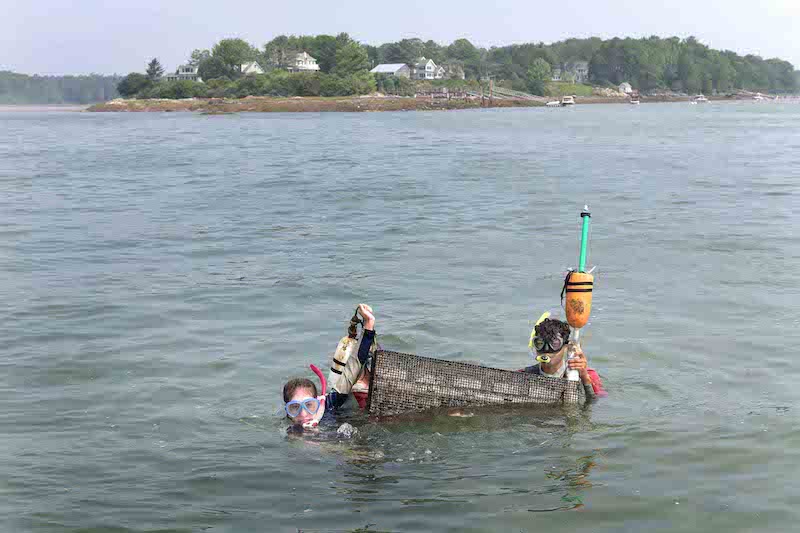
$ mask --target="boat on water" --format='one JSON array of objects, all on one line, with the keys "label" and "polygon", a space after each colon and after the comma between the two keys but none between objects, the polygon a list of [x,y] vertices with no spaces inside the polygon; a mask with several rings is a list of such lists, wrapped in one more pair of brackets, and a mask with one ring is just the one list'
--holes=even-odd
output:
[{"label": "boat on water", "polygon": [[754,101],[765,101],[769,99],[770,98],[766,97],[759,92],[752,97]]},{"label": "boat on water", "polygon": [[561,100],[560,104],[562,107],[575,105],[574,97],[572,96],[563,96]]},{"label": "boat on water", "polygon": [[638,105],[640,104],[640,100],[639,93],[636,89],[630,93],[630,98],[629,103],[633,105]]},{"label": "boat on water", "polygon": [[550,101],[545,104],[546,107],[561,107],[561,102],[559,101]]},{"label": "boat on water", "polygon": [[696,104],[702,103],[706,103],[709,101],[703,94],[699,94],[695,96],[693,101],[692,102]]}]

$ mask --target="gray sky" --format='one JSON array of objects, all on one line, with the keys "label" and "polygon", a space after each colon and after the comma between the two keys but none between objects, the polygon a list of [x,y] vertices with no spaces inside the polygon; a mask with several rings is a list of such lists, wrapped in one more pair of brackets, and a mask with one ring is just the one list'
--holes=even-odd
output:
[{"label": "gray sky", "polygon": [[437,1],[307,0],[293,2],[269,0],[212,1],[208,0],[136,0],[132,2],[111,2],[107,0],[0,0],[0,69],[32,74],[101,73],[105,74],[144,71],[147,60],[156,56],[169,71],[185,60],[194,48],[209,48],[221,38],[239,36],[260,47],[278,34],[334,34],[344,31],[363,43],[376,44],[412,37],[429,38],[445,44],[464,36],[480,47],[537,41],[551,42],[570,37],[656,36],[695,36],[711,47],[786,59],[800,69],[800,0],[669,0],[663,3],[638,0],[563,0],[559,2],[534,0],[441,0]]}]

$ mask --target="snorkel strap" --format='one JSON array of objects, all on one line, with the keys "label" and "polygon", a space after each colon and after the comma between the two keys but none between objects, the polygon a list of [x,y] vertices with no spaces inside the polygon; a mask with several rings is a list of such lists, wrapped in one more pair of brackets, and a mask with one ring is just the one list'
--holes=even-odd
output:
[{"label": "snorkel strap", "polygon": [[534,339],[536,336],[536,327],[543,322],[543,321],[551,316],[551,312],[544,312],[539,318],[536,322],[531,332],[529,342],[529,351],[530,353],[538,363],[550,363],[550,357],[546,354],[537,354],[536,349],[534,345]]},{"label": "snorkel strap", "polygon": [[317,397],[320,403],[320,407],[312,420],[303,424],[303,428],[314,428],[318,425],[325,412],[326,407],[325,403],[326,399],[326,380],[319,368],[312,364],[310,364],[310,369],[317,375],[320,380],[321,388],[321,395]]}]

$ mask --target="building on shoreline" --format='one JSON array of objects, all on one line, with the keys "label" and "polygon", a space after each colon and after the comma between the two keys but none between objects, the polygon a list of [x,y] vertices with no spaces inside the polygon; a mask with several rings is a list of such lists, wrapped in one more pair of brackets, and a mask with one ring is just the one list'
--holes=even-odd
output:
[{"label": "building on shoreline", "polygon": [[557,82],[561,81],[573,83],[586,83],[589,79],[589,62],[582,60],[570,60],[570,61],[552,66],[551,81]]},{"label": "building on shoreline", "polygon": [[250,75],[263,74],[264,71],[257,62],[253,61],[251,62],[245,63],[240,66],[241,71],[242,75]]},{"label": "building on shoreline", "polygon": [[164,74],[163,79],[166,81],[181,81],[186,80],[191,81],[202,82],[202,80],[198,73],[198,69],[196,66],[188,65],[181,65],[176,69],[175,73]]},{"label": "building on shoreline", "polygon": [[431,59],[427,59],[424,57],[420,57],[412,67],[412,73],[411,78],[419,80],[424,80],[443,79],[445,75],[445,70],[443,67],[439,66]]},{"label": "building on shoreline", "polygon": [[619,85],[619,92],[622,93],[627,94],[631,94],[633,91],[631,84],[627,82],[624,82]]},{"label": "building on shoreline", "polygon": [[380,64],[373,68],[370,72],[374,74],[382,74],[390,76],[409,78],[411,77],[411,70],[407,64],[403,63],[399,63],[395,64]]},{"label": "building on shoreline", "polygon": [[315,58],[309,55],[306,51],[296,53],[293,59],[287,67],[288,72],[300,72],[319,71],[320,69]]}]

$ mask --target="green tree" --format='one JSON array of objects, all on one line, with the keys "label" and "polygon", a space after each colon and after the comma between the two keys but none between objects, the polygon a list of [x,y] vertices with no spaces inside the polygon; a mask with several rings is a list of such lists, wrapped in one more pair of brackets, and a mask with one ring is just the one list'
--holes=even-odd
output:
[{"label": "green tree", "polygon": [[320,96],[321,77],[318,73],[304,72],[298,72],[288,74],[288,87],[289,95],[296,96]]},{"label": "green tree", "polygon": [[470,78],[478,78],[482,73],[482,59],[481,51],[477,48],[467,39],[458,39],[448,46],[446,54],[448,58],[458,60],[463,63],[466,76]]},{"label": "green tree", "polygon": [[356,72],[345,78],[345,83],[350,95],[351,94],[356,95],[370,94],[376,92],[376,82],[374,76],[366,70],[361,70],[363,71]]},{"label": "green tree", "polygon": [[150,81],[154,82],[158,80],[164,74],[164,70],[157,58],[153,58],[148,64],[146,71],[147,76]]},{"label": "green tree", "polygon": [[198,67],[198,75],[205,81],[216,79],[227,79],[229,80],[235,76],[228,66],[219,57],[212,57],[202,60]]},{"label": "green tree", "polygon": [[290,65],[297,51],[295,43],[291,42],[289,37],[281,34],[273,39],[264,46],[264,56],[267,63],[271,66],[284,69]]},{"label": "green tree", "polygon": [[241,74],[241,69],[242,65],[255,59],[255,54],[253,48],[244,40],[237,38],[220,40],[213,48],[211,54],[212,58],[219,60],[224,65],[229,77],[238,78]]},{"label": "green tree", "polygon": [[335,36],[328,35],[318,35],[315,39],[310,51],[311,55],[316,59],[322,73],[328,73],[332,71],[336,65],[336,57],[339,44]]},{"label": "green tree", "polygon": [[445,60],[445,48],[432,40],[428,40],[423,44],[422,51],[422,55],[427,58],[433,60],[437,65],[443,63]]},{"label": "green tree", "polygon": [[139,73],[130,73],[119,82],[117,86],[117,90],[122,97],[132,97],[150,87],[153,83],[151,79],[147,76]]},{"label": "green tree", "polygon": [[411,65],[415,63],[419,57],[423,56],[424,46],[422,39],[414,38],[412,39],[404,39],[395,43],[389,43],[383,52],[384,54],[384,61],[388,63],[405,63]]},{"label": "green tree", "polygon": [[336,66],[332,73],[342,76],[346,76],[364,70],[369,70],[370,66],[369,58],[366,49],[359,44],[352,41],[339,48],[336,54]]},{"label": "green tree", "polygon": [[551,78],[551,69],[550,64],[543,59],[537,58],[531,65],[527,72],[527,78],[526,78],[528,90],[532,94],[543,96],[545,93],[545,83]]},{"label": "green tree", "polygon": [[209,50],[203,49],[196,49],[191,52],[190,58],[187,64],[194,67],[199,67],[201,62],[211,57]]}]

